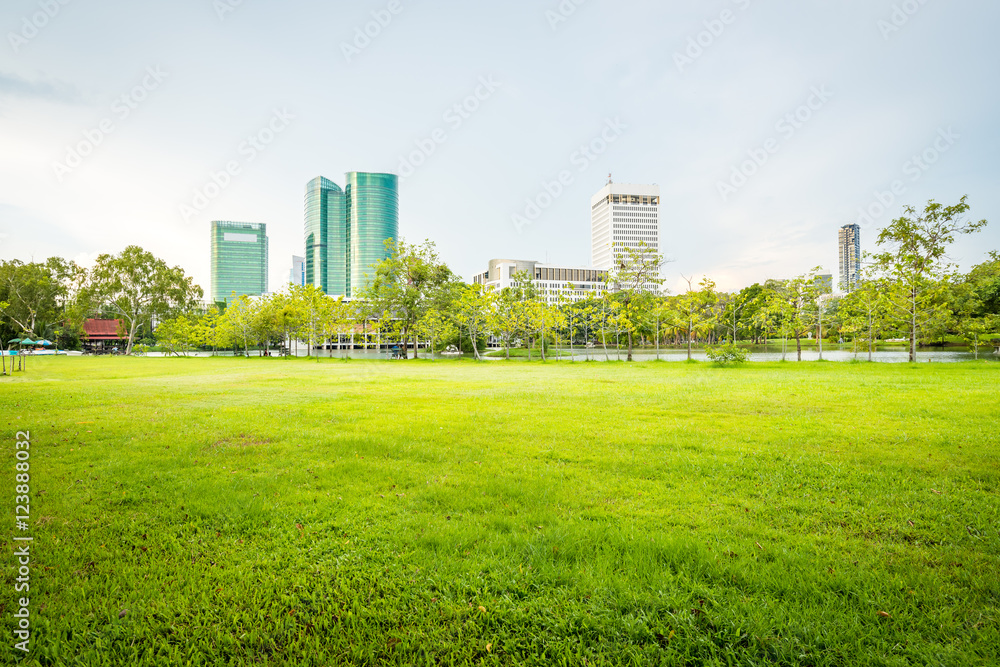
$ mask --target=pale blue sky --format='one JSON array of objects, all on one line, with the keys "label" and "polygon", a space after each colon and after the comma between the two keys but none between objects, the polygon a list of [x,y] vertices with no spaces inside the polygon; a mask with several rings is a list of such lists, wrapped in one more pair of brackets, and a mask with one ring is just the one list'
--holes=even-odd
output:
[{"label": "pale blue sky", "polygon": [[[91,257],[137,243],[185,269],[209,290],[208,226],[213,219],[268,223],[272,290],[286,279],[292,254],[303,253],[303,195],[306,182],[320,174],[342,184],[344,171],[401,171],[400,161],[431,137],[446,138],[401,185],[401,234],[410,241],[433,239],[447,263],[468,279],[494,257],[536,259],[579,266],[590,262],[589,200],[612,172],[616,182],[658,183],[662,189],[662,248],[676,260],[664,269],[670,288],[679,289],[679,275],[708,275],[730,290],[770,277],[792,277],[818,264],[835,273],[837,227],[853,221],[899,180],[888,211],[865,226],[862,244],[871,250],[878,230],[906,204],[921,206],[930,198],[949,204],[968,193],[974,216],[992,221],[987,231],[958,243],[951,254],[964,266],[981,261],[986,250],[1000,248],[1000,135],[997,131],[1000,4],[983,0],[722,0],[707,2],[565,1],[557,23],[560,2],[376,1],[175,0],[167,3],[109,0],[4,0],[0,19],[0,258]],[[512,222],[561,170],[571,171],[572,183],[528,226]],[[768,159],[737,191],[719,192],[737,165],[770,147]],[[231,161],[239,172],[199,210],[181,210]],[[392,18],[368,46],[346,57],[344,50],[376,12]],[[618,123],[604,152],[581,160],[579,148],[600,137],[610,121]],[[87,141],[100,143],[67,171],[67,147]],[[677,60],[699,36],[705,47],[686,63]],[[466,118],[448,111],[479,91]],[[259,150],[243,142],[260,132],[271,142]],[[800,127],[778,123],[799,111]],[[933,165],[909,162],[926,151]]]}]

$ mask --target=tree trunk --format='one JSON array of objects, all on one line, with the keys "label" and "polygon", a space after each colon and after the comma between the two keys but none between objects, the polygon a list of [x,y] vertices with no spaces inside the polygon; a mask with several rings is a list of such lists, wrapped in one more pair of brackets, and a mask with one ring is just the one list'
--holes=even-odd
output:
[{"label": "tree trunk", "polygon": [[628,345],[627,362],[633,362],[633,337],[632,332],[633,331],[629,330],[628,335]]},{"label": "tree trunk", "polygon": [[797,354],[797,361],[802,362],[802,350],[800,334],[799,332],[796,332]]},{"label": "tree trunk", "polygon": [[820,316],[818,314],[818,336],[817,340],[818,346],[819,360],[822,361],[823,359],[823,334],[822,321]]},{"label": "tree trunk", "polygon": [[657,318],[656,329],[656,360],[659,361],[660,359],[660,327],[659,318]]},{"label": "tree trunk", "polygon": [[692,331],[693,329],[689,322],[689,326],[687,334],[687,359],[689,362],[692,358]]}]

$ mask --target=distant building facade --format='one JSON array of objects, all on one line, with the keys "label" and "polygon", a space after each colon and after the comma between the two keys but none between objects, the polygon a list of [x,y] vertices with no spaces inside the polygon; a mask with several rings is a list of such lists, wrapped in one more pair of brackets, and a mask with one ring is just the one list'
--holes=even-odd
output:
[{"label": "distant building facade", "polygon": [[589,297],[600,297],[607,288],[607,271],[592,267],[569,267],[523,260],[494,259],[489,262],[489,269],[485,272],[474,276],[473,282],[489,289],[498,291],[520,285],[515,278],[515,274],[524,273],[530,276],[541,300],[551,305],[556,305],[565,301],[572,302],[583,300]]},{"label": "distant building facade", "polygon": [[840,228],[838,237],[839,253],[839,287],[842,292],[850,292],[857,288],[861,273],[861,259],[860,226],[856,224],[850,224]]},{"label": "distant building facade", "polygon": [[266,232],[266,224],[223,221],[212,221],[211,226],[211,294],[213,302],[227,302],[242,295],[257,296],[264,294],[268,291],[268,238]]},{"label": "distant building facade", "polygon": [[398,239],[398,177],[392,174],[357,172],[349,172],[346,177],[344,188],[321,176],[307,183],[305,201],[305,280],[329,295],[354,297],[366,286],[373,272],[372,265],[389,256],[384,246],[387,239]]},{"label": "distant building facade", "polygon": [[289,283],[296,286],[304,286],[306,283],[306,279],[305,258],[303,257],[292,255],[292,267],[289,276]]}]

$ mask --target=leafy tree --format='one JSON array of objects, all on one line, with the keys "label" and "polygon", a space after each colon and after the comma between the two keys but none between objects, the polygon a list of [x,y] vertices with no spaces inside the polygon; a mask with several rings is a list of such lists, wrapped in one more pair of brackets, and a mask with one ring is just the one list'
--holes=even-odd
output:
[{"label": "leafy tree", "polygon": [[798,361],[802,361],[802,348],[801,341],[818,323],[821,312],[819,301],[820,288],[816,279],[819,270],[818,266],[807,274],[801,275],[787,282],[783,294],[788,303],[788,316],[787,324],[796,340]]},{"label": "leafy tree", "polygon": [[454,303],[454,310],[458,319],[468,332],[475,358],[481,360],[478,347],[478,341],[482,332],[488,328],[491,320],[491,315],[495,306],[495,293],[484,290],[483,285],[475,284],[462,290]]},{"label": "leafy tree", "polygon": [[181,312],[192,309],[203,296],[203,290],[192,282],[180,267],[170,267],[162,260],[137,246],[129,246],[119,255],[102,254],[97,259],[96,265],[89,272],[79,295],[80,302],[89,310],[104,309],[124,319],[127,341],[125,353],[130,355],[139,327],[155,317],[165,318],[176,312]]},{"label": "leafy tree", "polygon": [[782,361],[786,361],[787,347],[787,341],[793,330],[792,324],[794,315],[791,296],[787,286],[787,281],[768,281],[765,287],[766,301],[760,312],[761,323],[765,330],[775,330],[782,336]]},{"label": "leafy tree", "polygon": [[965,215],[970,209],[964,195],[957,204],[947,207],[930,200],[922,213],[910,206],[905,208],[903,216],[894,220],[879,233],[878,244],[888,248],[874,258],[885,278],[900,285],[902,289],[892,291],[892,305],[905,321],[909,334],[909,360],[916,363],[919,332],[935,317],[939,315],[944,278],[949,266],[946,251],[957,235],[977,232],[987,225],[987,221],[966,222]]},{"label": "leafy tree", "polygon": [[628,343],[627,361],[633,361],[634,338],[646,322],[655,297],[659,292],[664,282],[659,273],[664,262],[663,257],[640,241],[635,249],[626,246],[616,250],[616,265],[609,277],[609,281],[615,292],[615,300],[619,305],[616,320],[618,326],[626,332]]},{"label": "leafy tree", "polygon": [[185,314],[161,322],[155,332],[158,345],[166,349],[169,353],[179,356],[185,355],[195,344],[197,323],[192,321]]},{"label": "leafy tree", "polygon": [[249,357],[249,345],[257,345],[258,339],[257,316],[258,306],[248,295],[242,295],[228,303],[223,319],[224,324],[237,344],[241,344],[244,350],[244,356]]},{"label": "leafy tree", "polygon": [[43,336],[56,337],[55,328],[66,321],[65,305],[72,295],[72,288],[78,283],[81,270],[76,264],[54,256],[43,263],[24,263],[18,260],[0,261],[0,301],[4,304],[0,311],[5,326],[0,327],[4,339],[23,334],[36,338]]},{"label": "leafy tree", "polygon": [[522,312],[521,301],[516,291],[509,288],[503,288],[492,302],[493,308],[490,314],[488,327],[496,337],[500,338],[503,343],[505,351],[505,359],[510,360],[510,347],[514,337],[521,331],[521,318]]},{"label": "leafy tree", "polygon": [[418,335],[422,336],[431,341],[431,353],[435,352],[437,341],[450,338],[454,336],[457,330],[456,326],[450,317],[446,314],[434,308],[430,308],[416,324],[416,331]]},{"label": "leafy tree", "polygon": [[695,291],[692,278],[682,276],[688,286],[687,292],[673,299],[670,316],[677,326],[682,327],[685,332],[687,340],[687,360],[692,360],[692,342],[697,335],[713,326],[716,318],[715,306],[718,302],[718,295],[715,290],[715,282],[705,276],[699,284],[700,289]]},{"label": "leafy tree", "polygon": [[[381,312],[386,313],[395,320],[399,328],[404,356],[407,356],[407,339],[414,335],[414,326],[431,307],[446,308],[455,280],[454,274],[440,259],[433,243],[427,240],[422,245],[413,245],[401,240],[388,239],[385,244],[390,256],[375,265],[374,276],[368,286],[361,290],[360,298],[370,301]],[[419,354],[414,341],[414,359]]]},{"label": "leafy tree", "polygon": [[874,345],[879,338],[888,320],[890,303],[887,293],[887,286],[883,283],[860,276],[858,286],[840,301],[840,312],[845,329],[852,332],[861,332],[867,344],[869,361],[873,360]]}]

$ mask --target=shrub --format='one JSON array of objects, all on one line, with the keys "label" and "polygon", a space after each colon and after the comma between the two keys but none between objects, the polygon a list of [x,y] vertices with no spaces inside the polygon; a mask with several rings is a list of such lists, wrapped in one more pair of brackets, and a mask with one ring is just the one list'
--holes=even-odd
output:
[{"label": "shrub", "polygon": [[709,347],[707,350],[707,355],[709,359],[719,365],[740,364],[747,362],[749,358],[749,351],[739,347],[733,343],[729,343],[716,347]]}]

